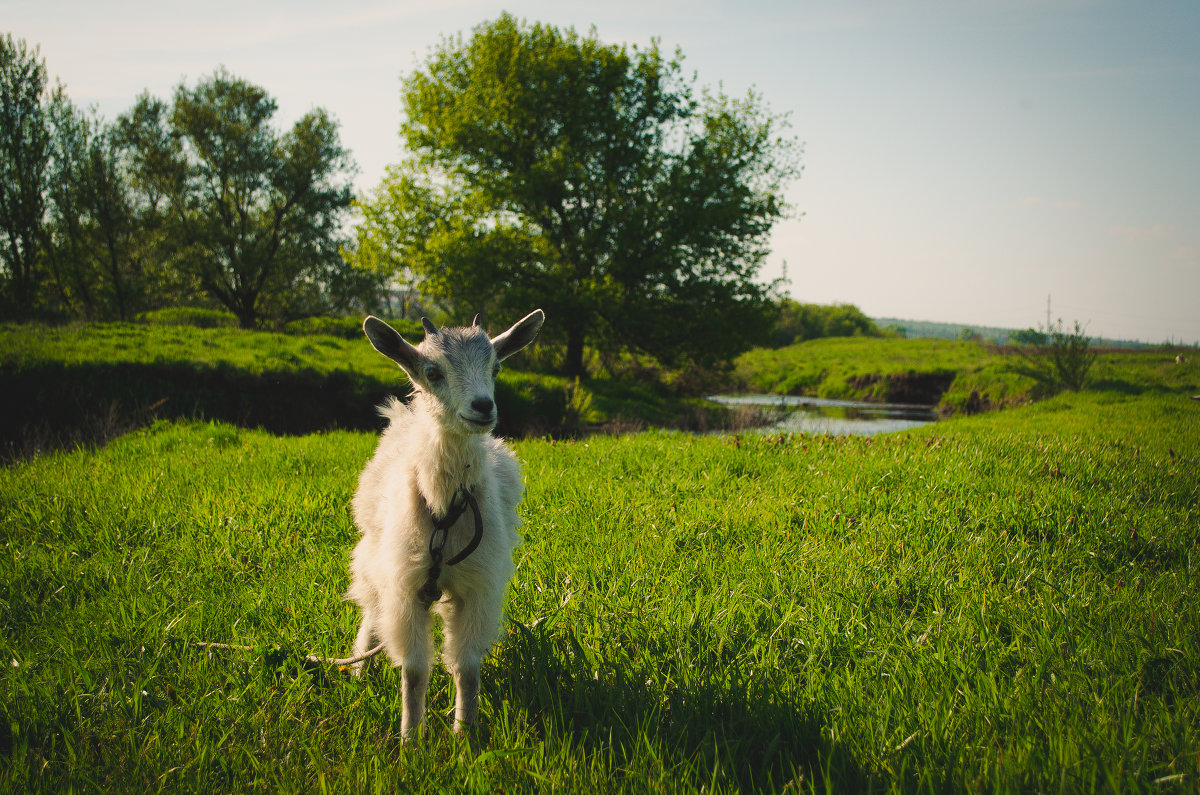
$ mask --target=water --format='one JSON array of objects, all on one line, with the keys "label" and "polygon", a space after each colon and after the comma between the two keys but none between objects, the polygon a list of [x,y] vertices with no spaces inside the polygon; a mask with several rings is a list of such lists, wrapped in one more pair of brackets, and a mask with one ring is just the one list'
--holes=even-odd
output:
[{"label": "water", "polygon": [[934,407],[915,405],[873,403],[805,397],[770,395],[741,395],[735,396],[715,395],[706,399],[728,406],[754,406],[777,410],[781,416],[778,421],[761,429],[765,432],[784,432],[843,435],[870,435],[908,430],[936,421],[937,417]]}]

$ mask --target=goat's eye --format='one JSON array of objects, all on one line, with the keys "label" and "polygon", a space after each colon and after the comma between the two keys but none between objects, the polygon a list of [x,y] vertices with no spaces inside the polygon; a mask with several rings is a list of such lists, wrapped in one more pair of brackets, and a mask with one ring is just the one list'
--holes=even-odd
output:
[{"label": "goat's eye", "polygon": [[502,368],[500,364],[496,363],[493,368],[493,378],[495,379],[498,375]]},{"label": "goat's eye", "polygon": [[440,369],[434,365],[427,365],[425,369],[425,376],[430,383],[438,383],[442,381],[443,375]]}]

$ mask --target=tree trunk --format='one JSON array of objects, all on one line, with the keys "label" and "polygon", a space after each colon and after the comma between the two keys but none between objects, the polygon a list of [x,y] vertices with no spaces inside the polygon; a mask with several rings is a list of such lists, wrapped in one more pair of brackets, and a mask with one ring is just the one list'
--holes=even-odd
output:
[{"label": "tree trunk", "polygon": [[249,307],[242,305],[234,307],[234,312],[238,320],[240,328],[248,330],[256,329],[258,325],[257,320],[259,320],[252,304]]},{"label": "tree trunk", "polygon": [[585,322],[581,319],[574,319],[568,324],[567,333],[567,341],[565,367],[566,375],[574,377],[580,377],[585,376],[584,361]]}]

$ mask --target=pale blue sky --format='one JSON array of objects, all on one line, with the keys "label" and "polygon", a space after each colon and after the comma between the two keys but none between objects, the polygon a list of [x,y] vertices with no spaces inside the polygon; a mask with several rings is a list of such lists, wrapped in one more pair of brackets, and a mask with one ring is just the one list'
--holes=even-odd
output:
[{"label": "pale blue sky", "polygon": [[1012,327],[1044,323],[1048,293],[1054,318],[1086,323],[1090,334],[1153,341],[1200,342],[1200,3],[1185,0],[1127,2],[1014,0],[833,2],[626,2],[448,0],[444,2],[176,2],[0,0],[0,29],[39,45],[49,68],[79,105],[95,104],[108,119],[129,108],[143,89],[167,99],[181,78],[193,83],[220,66],[267,89],[279,100],[281,125],[318,105],[333,112],[361,170],[357,183],[364,190],[376,185],[386,165],[398,160],[399,79],[444,35],[464,31],[507,10],[521,18],[597,32],[604,41],[643,45],[656,36],[668,52],[679,46],[701,82],[739,95],[753,85],[776,112],[789,112],[793,131],[805,144],[804,175],[788,193],[801,218],[780,224],[764,276],[779,276],[786,260],[792,295],[802,301],[855,303],[870,315]]}]

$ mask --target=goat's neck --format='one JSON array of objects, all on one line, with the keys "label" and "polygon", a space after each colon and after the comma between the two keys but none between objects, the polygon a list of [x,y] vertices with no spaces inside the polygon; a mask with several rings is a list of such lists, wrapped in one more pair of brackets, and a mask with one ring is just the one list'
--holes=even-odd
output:
[{"label": "goat's neck", "polygon": [[413,463],[419,488],[426,502],[435,513],[443,513],[450,504],[459,488],[473,486],[481,477],[484,459],[482,434],[466,434],[447,429],[437,418],[434,408],[421,402],[418,408],[428,415],[420,425],[424,437],[416,448]]}]

